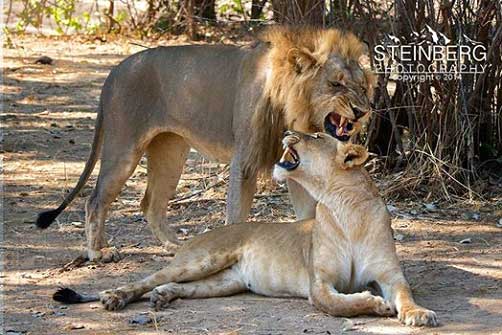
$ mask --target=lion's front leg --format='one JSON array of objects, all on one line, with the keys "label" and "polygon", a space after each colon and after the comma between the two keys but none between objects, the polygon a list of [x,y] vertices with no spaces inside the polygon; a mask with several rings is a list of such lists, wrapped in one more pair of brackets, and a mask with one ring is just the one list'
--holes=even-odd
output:
[{"label": "lion's front leg", "polygon": [[427,326],[434,327],[438,325],[437,317],[435,312],[427,309],[416,304],[412,296],[410,287],[400,269],[395,270],[393,271],[387,271],[377,282],[380,286],[385,299],[387,299],[393,303],[397,311],[399,320],[403,323],[409,326]]},{"label": "lion's front leg", "polygon": [[246,221],[252,206],[253,198],[256,191],[256,176],[244,176],[242,170],[239,153],[233,159],[230,168],[230,180],[227,195],[226,224],[238,223]]}]

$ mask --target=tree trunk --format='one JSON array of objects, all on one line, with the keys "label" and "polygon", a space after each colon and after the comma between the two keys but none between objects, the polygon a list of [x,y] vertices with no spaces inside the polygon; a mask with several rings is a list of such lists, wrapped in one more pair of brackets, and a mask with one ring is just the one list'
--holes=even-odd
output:
[{"label": "tree trunk", "polygon": [[260,17],[263,11],[263,9],[267,1],[268,0],[252,0],[251,13],[251,20],[258,20]]},{"label": "tree trunk", "polygon": [[188,35],[192,40],[196,38],[196,29],[194,19],[194,4],[195,0],[184,0],[183,3],[183,11],[185,15],[186,29]]},{"label": "tree trunk", "polygon": [[305,24],[317,26],[324,26],[325,0],[273,0],[272,4],[274,15],[274,20],[279,23],[284,24]]},{"label": "tree trunk", "polygon": [[215,0],[195,0],[194,3],[195,9],[194,7],[194,12],[196,16],[207,20],[216,21],[215,4]]},{"label": "tree trunk", "polygon": [[113,19],[114,13],[114,0],[109,0],[109,4],[107,14],[106,14],[108,18],[108,27],[107,32],[110,33],[113,29],[115,22],[114,17]]}]

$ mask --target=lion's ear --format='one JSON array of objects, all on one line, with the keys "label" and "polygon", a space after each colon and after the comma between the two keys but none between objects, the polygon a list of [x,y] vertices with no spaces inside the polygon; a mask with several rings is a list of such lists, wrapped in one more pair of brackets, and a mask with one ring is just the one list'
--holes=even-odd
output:
[{"label": "lion's ear", "polygon": [[295,48],[291,48],[288,52],[287,58],[289,62],[295,69],[297,73],[302,73],[314,67],[317,62],[312,54],[306,50],[302,50]]},{"label": "lion's ear", "polygon": [[368,41],[364,40],[361,41],[362,47],[362,52],[360,52],[364,55],[368,55],[369,57],[370,53],[369,51],[370,49],[370,45]]},{"label": "lion's ear", "polygon": [[351,144],[347,144],[340,149],[337,154],[337,160],[340,165],[343,169],[349,169],[358,166],[362,165],[367,159],[369,155],[365,147],[359,145]]}]

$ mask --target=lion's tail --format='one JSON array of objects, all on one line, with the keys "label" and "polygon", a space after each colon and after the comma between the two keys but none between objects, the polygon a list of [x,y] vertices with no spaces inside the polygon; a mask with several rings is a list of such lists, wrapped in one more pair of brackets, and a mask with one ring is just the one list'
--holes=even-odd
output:
[{"label": "lion's tail", "polygon": [[68,288],[60,287],[53,295],[53,300],[66,304],[73,304],[91,302],[95,301],[99,301],[99,295],[88,295],[80,294],[73,290]]},{"label": "lion's tail", "polygon": [[90,154],[83,171],[74,189],[68,194],[60,205],[60,206],[55,209],[43,212],[38,215],[36,223],[36,226],[42,229],[49,227],[57,217],[72,201],[75,198],[86,183],[92,172],[98,159],[103,141],[103,116],[102,103],[100,102],[96,121],[94,137]]}]

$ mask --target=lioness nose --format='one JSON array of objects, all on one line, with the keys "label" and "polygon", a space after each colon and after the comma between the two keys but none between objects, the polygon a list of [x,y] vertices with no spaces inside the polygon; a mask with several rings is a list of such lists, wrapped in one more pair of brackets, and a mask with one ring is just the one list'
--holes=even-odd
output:
[{"label": "lioness nose", "polygon": [[293,145],[299,142],[300,140],[300,133],[299,133],[292,131],[288,130],[284,132],[284,137],[282,141],[283,145],[286,146]]},{"label": "lioness nose", "polygon": [[292,130],[285,130],[283,134],[283,138],[284,137],[292,135],[298,135],[298,133]]},{"label": "lioness nose", "polygon": [[364,112],[360,109],[356,107],[353,107],[352,110],[354,114],[356,120],[365,115],[365,112]]}]

